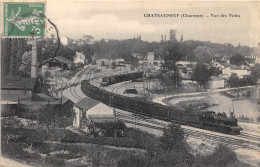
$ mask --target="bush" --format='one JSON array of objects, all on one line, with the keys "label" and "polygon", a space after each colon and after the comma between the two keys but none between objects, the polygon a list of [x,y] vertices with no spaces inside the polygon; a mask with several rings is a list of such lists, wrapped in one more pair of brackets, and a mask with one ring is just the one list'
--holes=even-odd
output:
[{"label": "bush", "polygon": [[33,143],[33,147],[39,151],[40,153],[45,154],[49,153],[51,148],[50,148],[49,144],[43,142],[37,141]]},{"label": "bush", "polygon": [[227,147],[221,144],[217,147],[216,148],[214,152],[210,157],[209,155],[209,159],[211,159],[213,164],[217,166],[228,166],[228,165],[233,163],[237,161],[238,161],[236,154],[236,153],[231,150]]},{"label": "bush", "polygon": [[100,132],[103,132],[105,136],[110,137],[122,137],[122,134],[125,129],[126,129],[126,125],[123,122],[119,121],[117,122],[110,122],[100,123],[96,123],[94,126],[98,128]]},{"label": "bush", "polygon": [[2,141],[1,148],[2,154],[10,156],[10,157],[24,160],[28,161],[32,161],[41,159],[41,157],[38,153],[34,153],[32,154],[25,151],[22,149],[28,148],[28,146],[26,144],[20,143],[9,141],[9,144],[6,144],[6,139],[2,137]]},{"label": "bush", "polygon": [[58,158],[63,159],[67,159],[67,160],[71,159],[80,158],[81,156],[80,155],[72,154],[56,154],[55,156]]},{"label": "bush", "polygon": [[252,75],[244,76],[243,78],[239,79],[240,78],[236,75],[238,74],[232,74],[229,78],[228,83],[230,86],[231,87],[238,87],[247,86],[256,85],[257,83],[257,79],[256,77]]},{"label": "bush", "polygon": [[163,135],[160,139],[161,143],[161,148],[164,150],[170,150],[178,148],[183,145],[185,145],[185,138],[183,130],[182,131],[181,126],[180,124],[176,124],[173,122],[166,127],[168,128],[164,128],[163,131]]},{"label": "bush", "polygon": [[141,167],[150,166],[148,160],[148,158],[144,155],[143,155],[128,154],[124,155],[120,160],[119,158],[118,165],[118,166],[123,167]]},{"label": "bush", "polygon": [[46,156],[45,162],[48,163],[49,163],[56,166],[64,166],[65,164],[65,160],[61,159],[60,159],[56,156],[48,156],[47,158]]},{"label": "bush", "polygon": [[79,143],[83,142],[83,139],[80,135],[72,133],[67,133],[61,140],[62,143]]}]

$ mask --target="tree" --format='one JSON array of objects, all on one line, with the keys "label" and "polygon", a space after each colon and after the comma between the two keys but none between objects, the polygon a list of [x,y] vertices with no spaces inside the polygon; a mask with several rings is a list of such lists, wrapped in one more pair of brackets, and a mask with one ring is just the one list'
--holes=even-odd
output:
[{"label": "tree", "polygon": [[17,74],[16,68],[17,60],[16,56],[17,52],[17,50],[18,40],[14,38],[12,40],[11,52],[10,59],[10,68],[9,73],[10,75],[14,75]]},{"label": "tree", "polygon": [[71,71],[75,71],[76,69],[76,65],[73,61],[71,64],[71,68],[70,69]]},{"label": "tree", "polygon": [[73,110],[68,108],[59,108],[61,109],[57,109],[55,113],[55,123],[57,123],[58,127],[60,127],[64,129],[68,126],[70,126],[71,125],[73,120],[72,121],[73,117]]},{"label": "tree", "polygon": [[45,125],[47,129],[47,133],[48,133],[51,125],[54,124],[55,120],[55,117],[57,109],[53,106],[49,105],[51,104],[46,104],[48,105],[44,106],[40,109],[38,119],[40,123]]},{"label": "tree", "polygon": [[183,35],[182,33],[180,40],[180,42],[183,42]]},{"label": "tree", "polygon": [[182,54],[179,43],[175,42],[171,43],[167,43],[165,47],[166,53],[168,54],[164,55],[164,64],[162,65],[163,71],[170,71],[175,70],[177,69],[176,64],[177,60],[178,62],[182,56]]},{"label": "tree", "polygon": [[239,77],[236,75],[238,74],[232,73],[228,80],[228,85],[229,83],[230,87],[236,87],[238,85],[239,81]]},{"label": "tree", "polygon": [[221,72],[218,68],[214,67],[212,67],[208,70],[210,71],[210,76],[219,76],[217,75],[221,74]]},{"label": "tree", "polygon": [[30,50],[29,52],[25,52],[22,56],[22,61],[21,65],[19,69],[22,73],[24,76],[30,76],[31,68],[31,59],[32,53]]},{"label": "tree", "polygon": [[170,37],[170,41],[173,42],[177,42],[176,35],[177,30],[175,30],[171,29],[169,35]]},{"label": "tree", "polygon": [[215,54],[214,53],[211,48],[210,48],[206,46],[197,46],[194,50],[195,57],[197,57],[199,61],[199,63],[210,63],[212,59],[213,59]]},{"label": "tree", "polygon": [[230,64],[236,65],[241,66],[239,65],[244,65],[246,60],[245,57],[240,54],[236,54],[236,55],[231,57],[230,60]]},{"label": "tree", "polygon": [[160,59],[161,60],[164,56],[165,54],[166,56],[167,52],[161,45],[160,47],[155,50],[154,49],[154,54],[155,58]]},{"label": "tree", "polygon": [[252,69],[252,70],[251,74],[255,76],[256,78],[260,79],[260,65],[258,62]]},{"label": "tree", "polygon": [[111,69],[115,69],[116,67],[116,62],[112,62],[111,65]]},{"label": "tree", "polygon": [[130,62],[134,64],[138,64],[138,59],[139,58],[135,57],[129,53],[124,53],[123,55],[122,53],[122,57],[126,62]]},{"label": "tree", "polygon": [[16,57],[17,61],[16,66],[16,71],[18,72],[20,67],[22,63],[22,56],[25,52],[29,50],[29,48],[26,43],[27,43],[27,40],[26,40],[22,38],[20,38],[19,40],[18,38],[17,50]]},{"label": "tree", "polygon": [[185,143],[186,139],[185,140],[184,132],[181,128],[181,125],[179,124],[174,123],[176,122],[171,122],[167,127],[163,129],[163,135],[160,139],[161,143],[162,143],[161,148],[164,150],[168,151],[173,150],[179,147],[181,143],[182,144]]},{"label": "tree", "polygon": [[245,76],[242,78],[243,84],[242,86],[247,86],[256,85],[257,83],[257,78],[253,75],[249,75]]},{"label": "tree", "polygon": [[94,49],[93,48],[88,46],[89,47],[86,47],[83,52],[83,53],[85,56],[86,65],[87,64],[91,64],[92,60],[92,55],[94,55]]},{"label": "tree", "polygon": [[172,72],[168,72],[162,73],[160,77],[159,78],[160,82],[164,84],[162,85],[168,86],[166,87],[176,86],[174,87],[180,86],[181,82],[181,80],[182,80],[180,75],[179,74],[178,70],[176,68],[176,71]]},{"label": "tree", "polygon": [[207,82],[210,78],[210,72],[208,68],[205,64],[198,63],[195,67],[195,68],[191,76],[191,80],[193,80],[197,82],[200,86],[204,86],[208,83]]},{"label": "tree", "polygon": [[2,40],[1,47],[1,77],[3,78],[7,75],[9,74],[10,66],[10,60],[12,39],[8,38],[4,39],[0,39]]}]

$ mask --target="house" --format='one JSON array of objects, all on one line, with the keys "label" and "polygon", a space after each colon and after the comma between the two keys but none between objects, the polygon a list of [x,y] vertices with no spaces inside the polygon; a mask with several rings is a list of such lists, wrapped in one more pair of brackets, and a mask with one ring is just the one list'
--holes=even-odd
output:
[{"label": "house", "polygon": [[112,121],[114,120],[113,111],[110,107],[102,103],[87,97],[77,102],[79,103],[74,104],[73,111],[74,109],[75,116],[73,122],[73,127],[78,128],[82,128],[83,122],[87,123],[85,125],[87,126],[92,123],[98,123],[108,121]]},{"label": "house", "polygon": [[224,79],[213,76],[211,76],[209,82],[208,80],[208,85],[209,89],[224,88],[225,87],[225,83]]},{"label": "house", "polygon": [[246,62],[250,67],[254,67],[256,63],[256,59],[254,58],[248,58],[247,57]]},{"label": "house", "polygon": [[223,69],[222,72],[223,75],[231,76],[232,73],[238,74],[236,75],[240,78],[244,76],[245,75],[250,75],[251,73],[251,67],[250,67],[247,65],[235,66],[237,65],[230,65],[230,66]]},{"label": "house", "polygon": [[47,64],[43,67],[46,68],[46,66],[51,67],[59,67],[63,69],[70,69],[71,67],[71,63],[72,65],[73,61],[68,59],[61,56],[56,56],[58,57],[51,58],[44,61],[43,60],[43,64]]},{"label": "house", "polygon": [[61,37],[60,40],[61,43],[66,46],[71,46],[73,42],[73,40],[67,37]]},{"label": "house", "polygon": [[97,105],[89,109],[87,113],[86,112],[86,117],[89,123],[99,123],[115,121],[116,120],[115,118],[113,109],[109,106],[106,105],[102,103],[98,103]]},{"label": "house", "polygon": [[99,103],[99,102],[90,98],[86,97],[75,104],[74,103],[73,110],[75,114],[73,121],[73,127],[77,128],[81,128],[82,127],[82,123],[86,117],[86,112],[93,107]]},{"label": "house", "polygon": [[76,52],[76,56],[74,58],[74,63],[76,64],[81,63],[85,64],[85,55],[81,52]]},{"label": "house", "polygon": [[160,69],[161,65],[161,64],[165,61],[160,58],[155,58],[154,53],[155,52],[147,52],[147,55],[143,58],[145,59],[141,60],[138,61],[140,65],[141,64],[144,68],[144,69],[149,68],[149,69],[154,68],[157,70]]},{"label": "house", "polygon": [[23,77],[15,75],[9,75],[2,79],[1,80],[1,101],[17,102],[19,97],[19,99],[31,99],[33,94],[37,89],[37,84],[36,78]]},{"label": "house", "polygon": [[187,66],[190,64],[194,66],[198,63],[197,62],[183,61],[177,61],[176,64],[179,65],[177,64]]},{"label": "house", "polygon": [[154,52],[148,52],[147,55],[147,59],[148,67],[151,67],[151,69],[154,65]]},{"label": "house", "polygon": [[120,58],[116,59],[113,61],[118,65],[120,63],[124,62],[124,59]]},{"label": "house", "polygon": [[221,71],[225,68],[229,67],[230,65],[230,64],[224,61],[212,61],[211,64],[211,66],[217,68]]}]

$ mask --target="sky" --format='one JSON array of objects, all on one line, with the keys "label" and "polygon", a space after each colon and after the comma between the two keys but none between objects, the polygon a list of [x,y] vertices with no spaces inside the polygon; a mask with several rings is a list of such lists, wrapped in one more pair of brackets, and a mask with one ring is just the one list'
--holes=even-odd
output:
[{"label": "sky", "polygon": [[[176,30],[177,40],[183,34],[184,40],[194,40],[209,41],[219,43],[230,43],[236,46],[240,43],[241,45],[256,46],[260,39],[260,2],[190,2],[177,2],[163,1],[159,2],[137,1],[130,2],[100,1],[84,1],[74,0],[66,1],[48,0],[47,5],[47,17],[57,25],[60,35],[74,39],[78,39],[85,35],[92,35],[96,40],[105,39],[127,39],[132,38],[138,34],[142,35],[142,40],[151,42],[161,40],[161,35],[165,35],[168,40],[170,28]],[[178,17],[144,17],[145,14],[178,14]],[[203,17],[179,17],[183,14],[196,15],[203,15]],[[241,17],[230,17],[229,14],[238,15]],[[228,17],[219,17],[223,14]],[[212,17],[212,15],[220,15],[217,17]]]}]

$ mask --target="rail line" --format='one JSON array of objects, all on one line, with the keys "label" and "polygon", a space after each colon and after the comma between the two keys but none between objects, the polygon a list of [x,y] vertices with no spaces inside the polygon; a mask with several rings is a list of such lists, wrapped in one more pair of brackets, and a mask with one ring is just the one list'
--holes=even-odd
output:
[{"label": "rail line", "polygon": [[[239,135],[238,136],[240,137],[254,140],[259,141],[260,141],[260,136],[251,134],[244,132],[243,132]],[[118,90],[119,89],[126,86],[127,85],[119,85],[119,86],[112,88],[112,92],[118,94],[117,92]],[[152,122],[155,124],[157,124],[157,122]],[[115,90],[117,91],[114,91]]]},{"label": "rail line", "polygon": [[[236,148],[249,148],[255,150],[260,151],[260,147],[259,149],[260,144],[247,140],[240,139],[238,138],[234,138],[231,136],[223,136],[216,133],[213,134],[190,129],[182,127],[187,136],[190,136],[194,138],[212,141],[224,142],[224,143]],[[147,118],[149,117],[144,118],[139,116],[140,115],[134,114],[132,115],[119,112],[120,111],[115,111],[116,118],[125,122],[141,126],[158,130],[162,130],[167,126],[169,122],[168,123],[164,123],[151,120],[153,118]],[[238,135],[238,137],[242,138],[242,136]]]},{"label": "rail line", "polygon": [[[80,80],[81,77],[85,71],[85,69],[84,69],[81,71],[80,72],[77,76],[73,83],[72,85],[71,83],[69,90],[70,88],[70,91],[71,95],[77,99],[77,100],[81,100],[82,98],[76,93],[75,89]],[[74,87],[74,91],[73,89]]]}]

